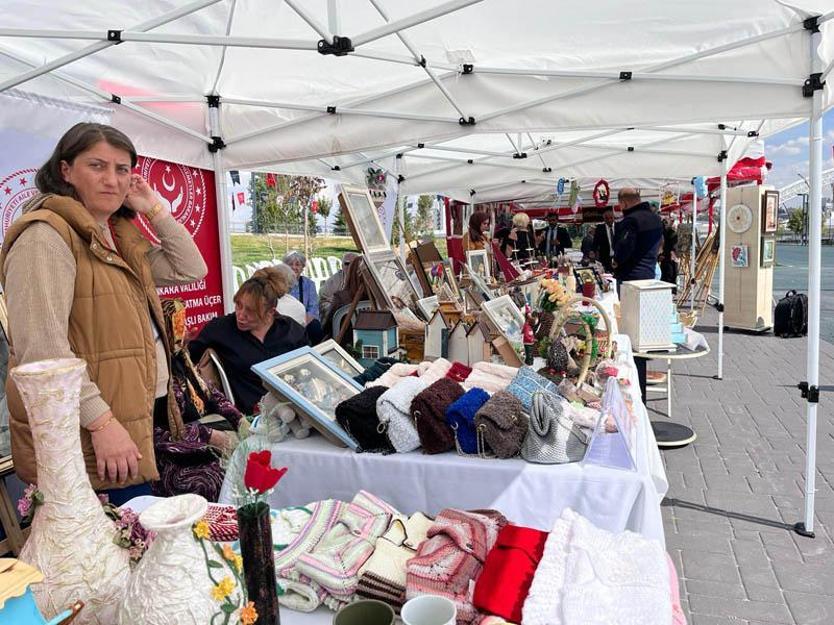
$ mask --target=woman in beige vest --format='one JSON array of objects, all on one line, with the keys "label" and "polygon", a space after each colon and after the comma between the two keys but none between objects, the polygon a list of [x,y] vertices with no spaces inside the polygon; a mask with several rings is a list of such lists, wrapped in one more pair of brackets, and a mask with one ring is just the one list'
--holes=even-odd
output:
[{"label": "woman in beige vest", "polygon": [[[0,257],[0,275],[7,300],[13,363],[20,364],[51,358],[76,357],[86,360],[88,367],[81,393],[81,443],[92,486],[107,491],[116,505],[136,495],[151,493],[149,482],[158,479],[153,447],[153,413],[167,422],[172,436],[177,439],[183,432],[182,421],[170,390],[170,350],[164,333],[164,321],[156,287],[194,282],[207,274],[207,268],[188,231],[172,217],[169,210],[141,176],[132,172],[138,157],[131,140],[113,127],[81,122],[66,132],[35,179],[41,194],[25,205],[23,215],[7,231]],[[26,413],[11,379],[7,382],[13,455],[17,474],[26,482],[37,482],[37,470]],[[159,239],[160,245],[151,245],[131,220],[140,213]]]}]

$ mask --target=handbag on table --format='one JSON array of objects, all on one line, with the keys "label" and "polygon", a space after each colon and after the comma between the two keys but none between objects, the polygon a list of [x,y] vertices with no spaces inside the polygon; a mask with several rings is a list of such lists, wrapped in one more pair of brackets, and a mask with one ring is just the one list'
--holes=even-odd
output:
[{"label": "handbag on table", "polygon": [[565,402],[557,396],[547,393],[537,392],[534,397],[528,432],[521,448],[521,456],[529,462],[543,464],[558,464],[581,461],[584,457],[590,440],[584,430],[571,419],[569,411],[565,410]]}]

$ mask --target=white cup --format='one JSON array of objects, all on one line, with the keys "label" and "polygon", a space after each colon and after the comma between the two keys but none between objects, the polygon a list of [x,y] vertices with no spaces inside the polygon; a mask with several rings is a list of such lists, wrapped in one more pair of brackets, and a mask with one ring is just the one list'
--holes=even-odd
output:
[{"label": "white cup", "polygon": [[444,597],[429,595],[423,595],[407,601],[401,610],[401,618],[405,625],[456,625],[456,606],[452,601]]}]

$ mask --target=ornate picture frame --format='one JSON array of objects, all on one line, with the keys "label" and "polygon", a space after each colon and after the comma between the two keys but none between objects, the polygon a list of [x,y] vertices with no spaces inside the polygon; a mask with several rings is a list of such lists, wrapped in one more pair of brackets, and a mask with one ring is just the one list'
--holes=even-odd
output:
[{"label": "ornate picture frame", "polygon": [[774,190],[765,190],[762,196],[761,229],[762,234],[772,234],[777,232],[778,228],[778,220],[779,192]]}]

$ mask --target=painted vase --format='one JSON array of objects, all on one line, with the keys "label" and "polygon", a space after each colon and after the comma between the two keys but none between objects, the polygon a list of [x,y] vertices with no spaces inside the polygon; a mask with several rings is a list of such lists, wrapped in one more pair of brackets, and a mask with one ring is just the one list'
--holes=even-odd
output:
[{"label": "painted vase", "polygon": [[[119,615],[119,625],[227,625],[239,622],[239,608],[243,606],[241,575],[233,571],[214,545],[209,540],[198,540],[193,527],[205,516],[208,506],[207,501],[199,495],[187,494],[161,500],[140,514],[139,521],[146,529],[157,534],[153,542],[133,572]],[[223,603],[230,607],[224,612]]]},{"label": "painted vase", "polygon": [[86,606],[77,618],[74,625],[113,625],[117,609],[123,598],[130,574],[128,552],[113,543],[116,530],[112,521],[106,517],[88,478],[80,443],[80,391],[86,363],[79,359],[58,359],[31,363],[17,367],[10,372],[23,401],[32,433],[38,476],[38,486],[44,500],[35,513],[29,537],[20,554],[21,560],[34,566],[44,574],[44,582],[32,588],[39,610],[46,614],[58,614],[79,599]]}]

